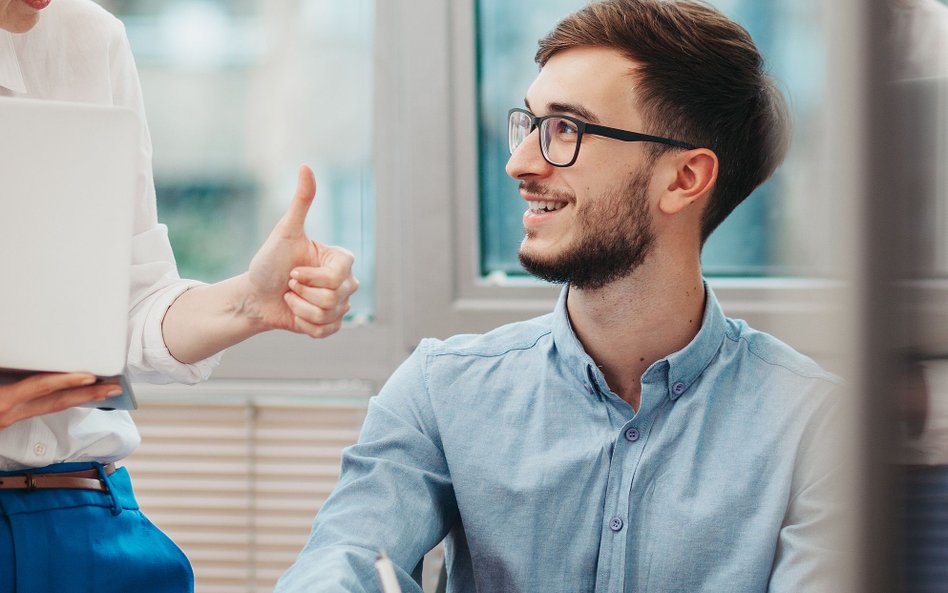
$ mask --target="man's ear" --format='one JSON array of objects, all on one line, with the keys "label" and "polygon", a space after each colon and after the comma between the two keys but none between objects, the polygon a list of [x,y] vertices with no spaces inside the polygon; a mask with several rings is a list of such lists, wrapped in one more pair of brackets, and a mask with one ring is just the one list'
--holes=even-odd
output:
[{"label": "man's ear", "polygon": [[659,209],[664,213],[670,215],[676,214],[709,195],[717,179],[719,165],[717,155],[712,151],[705,148],[698,148],[683,152],[674,156],[669,165],[675,167],[674,176],[666,188],[659,202]]}]

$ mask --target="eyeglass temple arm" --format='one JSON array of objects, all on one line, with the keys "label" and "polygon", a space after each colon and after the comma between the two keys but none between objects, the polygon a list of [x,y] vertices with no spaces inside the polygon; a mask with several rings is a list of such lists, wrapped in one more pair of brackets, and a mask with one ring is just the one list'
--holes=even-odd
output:
[{"label": "eyeglass temple arm", "polygon": [[586,123],[585,128],[585,132],[625,141],[642,141],[655,142],[690,150],[697,148],[687,143],[667,138],[622,130],[598,125],[594,124]]}]

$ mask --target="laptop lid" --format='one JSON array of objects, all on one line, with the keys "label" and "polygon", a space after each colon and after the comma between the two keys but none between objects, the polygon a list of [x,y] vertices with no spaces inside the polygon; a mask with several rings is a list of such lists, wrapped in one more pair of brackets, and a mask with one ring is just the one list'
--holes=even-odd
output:
[{"label": "laptop lid", "polygon": [[131,110],[69,103],[0,98],[0,266],[0,369],[39,371],[88,372],[101,376],[122,375],[126,364],[132,225],[132,212],[140,151],[141,122]]}]

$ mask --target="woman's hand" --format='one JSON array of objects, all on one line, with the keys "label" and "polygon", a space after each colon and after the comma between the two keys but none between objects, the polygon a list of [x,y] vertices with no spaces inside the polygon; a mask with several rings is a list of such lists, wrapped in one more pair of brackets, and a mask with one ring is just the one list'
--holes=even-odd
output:
[{"label": "woman's hand", "polygon": [[121,388],[115,383],[95,383],[96,376],[85,373],[45,373],[29,376],[14,383],[0,384],[0,431],[18,421],[59,411],[86,403],[100,401],[122,392]]},{"label": "woman's hand", "polygon": [[354,256],[344,248],[322,244],[310,239],[304,231],[304,221],[315,196],[316,186],[312,169],[302,165],[299,174],[297,190],[290,207],[253,259],[249,267],[250,295],[244,304],[250,316],[260,320],[267,329],[283,329],[323,339],[339,330],[343,316],[350,310],[349,297],[358,289],[359,283],[352,271]]}]

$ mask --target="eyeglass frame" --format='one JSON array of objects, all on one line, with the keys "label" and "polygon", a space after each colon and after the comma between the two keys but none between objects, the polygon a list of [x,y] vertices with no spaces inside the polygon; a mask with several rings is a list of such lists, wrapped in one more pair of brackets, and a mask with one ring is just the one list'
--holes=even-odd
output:
[{"label": "eyeglass frame", "polygon": [[508,111],[508,148],[511,154],[522,145],[523,141],[515,147],[510,145],[510,138],[511,120],[514,113],[524,114],[530,118],[531,128],[524,138],[542,126],[543,122],[553,118],[564,119],[576,125],[577,131],[574,154],[571,160],[565,164],[558,164],[551,161],[543,147],[543,133],[538,134],[538,138],[541,154],[546,162],[553,166],[562,168],[572,166],[578,158],[582,138],[585,133],[629,142],[638,141],[660,143],[687,150],[698,148],[685,142],[667,138],[589,123],[566,114],[552,114],[544,116],[537,116],[526,109],[514,107]]}]

